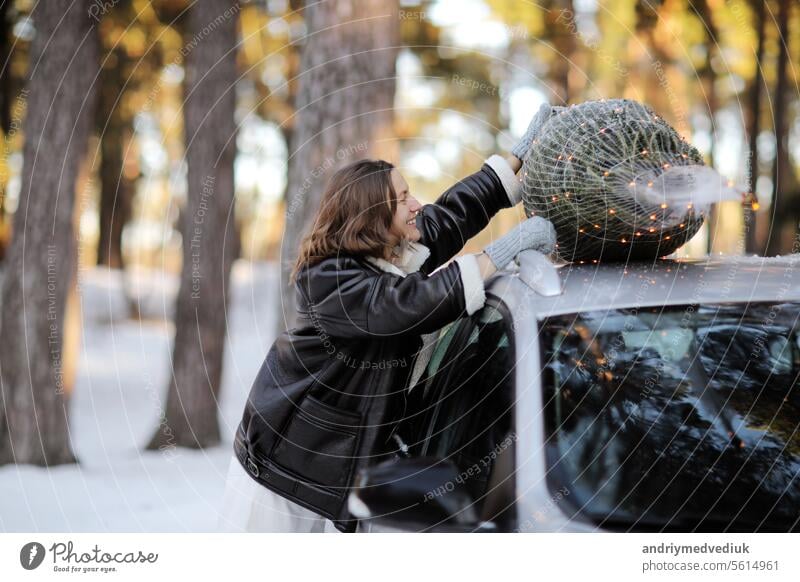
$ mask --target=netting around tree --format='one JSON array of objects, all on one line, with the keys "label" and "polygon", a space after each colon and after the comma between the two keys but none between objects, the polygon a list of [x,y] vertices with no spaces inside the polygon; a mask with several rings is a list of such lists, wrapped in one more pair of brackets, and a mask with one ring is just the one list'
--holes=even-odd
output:
[{"label": "netting around tree", "polygon": [[[673,128],[646,106],[630,100],[601,100],[563,108],[545,106],[539,113],[541,125],[522,169],[524,207],[528,216],[534,213],[551,220],[557,232],[559,257],[569,261],[594,260],[619,261],[652,259],[670,254],[691,238],[702,227],[704,211],[690,203],[677,205],[670,199],[665,179],[653,184],[673,167],[704,165],[700,153],[680,137]],[[665,190],[654,195],[642,196],[638,192],[660,186]]]}]

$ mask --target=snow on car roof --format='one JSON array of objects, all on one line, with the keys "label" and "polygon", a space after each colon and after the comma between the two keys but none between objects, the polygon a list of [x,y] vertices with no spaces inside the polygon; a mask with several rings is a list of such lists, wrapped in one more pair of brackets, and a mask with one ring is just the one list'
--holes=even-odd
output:
[{"label": "snow on car roof", "polygon": [[538,318],[599,309],[706,303],[757,302],[786,302],[800,300],[800,253],[780,257],[716,256],[701,259],[683,260],[664,259],[645,263],[568,264],[557,267],[563,286],[562,294],[545,298],[519,283],[519,287],[525,287],[525,304],[534,308]]}]

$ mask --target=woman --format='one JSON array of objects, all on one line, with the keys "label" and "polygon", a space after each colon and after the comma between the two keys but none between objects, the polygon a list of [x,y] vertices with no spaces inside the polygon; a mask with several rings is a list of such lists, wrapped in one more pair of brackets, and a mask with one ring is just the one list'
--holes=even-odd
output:
[{"label": "woman", "polygon": [[313,229],[303,240],[293,275],[298,315],[297,326],[279,336],[269,351],[252,388],[236,436],[220,527],[225,531],[354,531],[358,523],[347,514],[347,495],[359,469],[397,453],[393,431],[404,414],[405,394],[423,336],[481,308],[485,300],[483,281],[525,249],[535,248],[549,254],[555,246],[553,225],[539,217],[526,220],[478,254],[462,256],[445,265],[500,210],[520,202],[519,183],[515,175],[532,142],[536,119],[508,158],[492,155],[479,171],[452,186],[433,204],[422,206],[410,193],[406,181],[389,162],[362,159],[337,171],[327,186]]}]

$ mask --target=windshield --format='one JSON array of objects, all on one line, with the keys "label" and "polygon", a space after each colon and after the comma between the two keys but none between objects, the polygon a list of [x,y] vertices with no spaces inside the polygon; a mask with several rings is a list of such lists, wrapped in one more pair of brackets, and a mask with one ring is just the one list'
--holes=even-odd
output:
[{"label": "windshield", "polygon": [[642,528],[721,531],[797,531],[800,514],[800,397],[797,386],[800,369],[799,304],[793,303],[749,305],[701,305],[666,308],[598,311],[550,318],[543,323],[542,352],[545,375],[545,409],[548,438],[548,483],[556,489],[567,486],[574,512],[605,528]]}]

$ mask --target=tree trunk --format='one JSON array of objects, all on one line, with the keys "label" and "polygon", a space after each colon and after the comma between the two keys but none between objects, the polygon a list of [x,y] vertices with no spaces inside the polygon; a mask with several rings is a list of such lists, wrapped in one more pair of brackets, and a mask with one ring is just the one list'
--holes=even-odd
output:
[{"label": "tree trunk", "polygon": [[[761,95],[763,80],[762,64],[764,56],[765,34],[765,2],[761,0],[752,0],[751,4],[756,16],[756,23],[757,45],[755,55],[755,70],[749,98],[749,125],[748,129],[749,157],[747,171],[749,193],[755,193],[760,170],[759,165],[758,136],[760,131]],[[763,246],[759,244],[757,234],[757,213],[747,206],[744,211],[745,239],[745,253],[750,254],[760,254],[764,251]]]},{"label": "tree trunk", "polygon": [[63,382],[63,339],[67,296],[76,271],[76,242],[73,231],[73,214],[76,180],[81,159],[85,155],[93,108],[93,84],[97,71],[97,39],[94,24],[88,15],[89,1],[53,0],[38,3],[32,14],[36,29],[30,62],[22,183],[4,279],[0,341],[0,371],[5,414],[1,411],[0,440],[0,464],[15,462],[50,466],[75,461],[69,440],[67,406],[70,387]]},{"label": "tree trunk", "polygon": [[791,18],[792,0],[780,0],[778,12],[779,40],[779,51],[776,76],[774,129],[776,144],[776,152],[773,169],[773,192],[770,235],[767,245],[767,255],[769,256],[792,251],[793,240],[797,229],[797,210],[798,186],[788,148],[788,100],[790,87],[788,73],[790,33],[789,26]]},{"label": "tree trunk", "polygon": [[[716,87],[716,74],[712,65],[712,61],[717,52],[718,42],[718,31],[713,19],[713,14],[707,0],[697,0],[690,4],[690,10],[695,13],[705,31],[705,40],[704,44],[706,52],[705,64],[699,72],[702,82],[703,93],[707,104],[711,138],[711,143],[708,154],[709,165],[713,167],[715,163],[716,137],[716,116],[718,108],[718,103]],[[719,213],[720,207],[713,205],[708,215],[707,220],[709,235],[707,245],[707,250],[710,254],[717,250],[717,237],[720,217]]]},{"label": "tree trunk", "polygon": [[290,149],[286,199],[286,220],[281,252],[281,289],[277,332],[293,327],[296,321],[295,298],[289,275],[296,259],[301,238],[307,231],[318,206],[326,182],[339,167],[365,157],[392,158],[396,151],[393,130],[393,103],[395,91],[395,65],[399,41],[398,0],[332,0],[308,4],[305,13],[307,36],[302,52],[296,102],[296,116]]},{"label": "tree trunk", "polygon": [[574,98],[573,92],[570,85],[570,69],[575,66],[573,58],[576,49],[575,10],[573,0],[549,0],[544,6],[546,10],[545,18],[546,29],[549,33],[555,51],[550,62],[550,71],[548,76],[552,83],[553,98],[551,100],[553,104],[562,105],[568,103],[570,98]]},{"label": "tree trunk", "polygon": [[[13,36],[11,23],[8,18],[8,14],[11,2],[7,1],[0,4],[0,128],[3,134],[2,154],[7,162],[10,143],[9,134],[11,127],[11,109],[12,95],[11,84],[12,70],[10,57]],[[6,236],[6,217],[5,206],[6,190],[8,183],[8,175],[6,169],[6,175],[0,177],[0,262],[5,258]]]},{"label": "tree trunk", "polygon": [[8,135],[11,125],[12,91],[11,87],[12,69],[10,56],[13,40],[12,30],[13,26],[8,17],[8,12],[12,4],[11,0],[0,3],[0,127],[4,135]]},{"label": "tree trunk", "polygon": [[127,136],[132,120],[124,111],[121,100],[123,91],[128,81],[125,77],[127,70],[122,61],[127,58],[124,50],[115,50],[111,57],[114,61],[103,67],[100,80],[100,99],[98,126],[101,142],[99,232],[97,264],[119,269],[124,267],[122,248],[122,230],[130,218],[134,186],[133,182],[125,176],[123,172],[126,152],[129,146]]},{"label": "tree trunk", "polygon": [[239,7],[235,0],[204,0],[193,5],[189,18],[192,51],[187,56],[185,115],[186,146],[188,167],[188,200],[181,217],[181,231],[183,243],[183,264],[175,318],[176,329],[172,363],[173,372],[169,386],[165,413],[147,449],[163,449],[178,446],[201,448],[218,444],[220,439],[217,409],[226,333],[227,303],[231,266],[237,253],[238,237],[235,227],[233,163],[235,151],[235,122],[236,42]]}]

